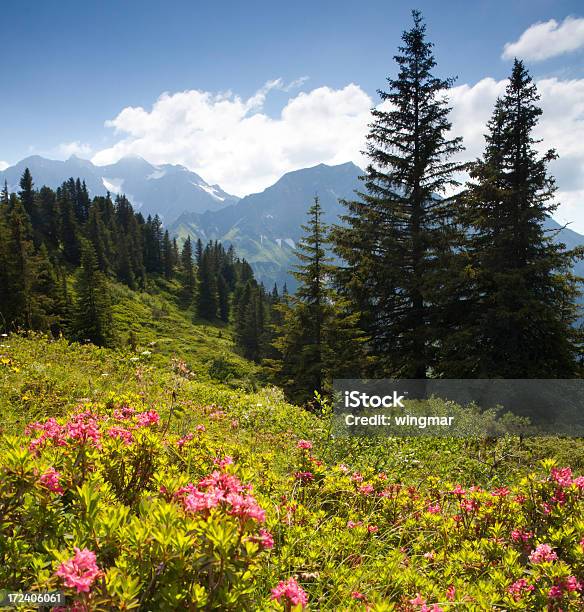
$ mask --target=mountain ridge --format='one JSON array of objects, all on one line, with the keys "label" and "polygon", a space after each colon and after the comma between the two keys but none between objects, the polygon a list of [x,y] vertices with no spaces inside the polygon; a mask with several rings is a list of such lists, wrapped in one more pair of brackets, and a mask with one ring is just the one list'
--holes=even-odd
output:
[{"label": "mountain ridge", "polygon": [[91,196],[104,195],[108,191],[115,194],[124,193],[132,202],[133,206],[145,216],[158,214],[167,226],[185,211],[196,212],[203,212],[207,210],[216,210],[237,202],[239,198],[224,191],[217,185],[210,185],[199,175],[180,165],[166,164],[155,165],[138,156],[125,157],[112,164],[97,167],[92,162],[73,155],[66,160],[53,160],[37,155],[33,155],[26,158],[0,172],[0,183],[6,180],[11,191],[18,191],[18,184],[24,169],[28,167],[37,186],[46,185],[54,189],[71,177],[84,179]]}]

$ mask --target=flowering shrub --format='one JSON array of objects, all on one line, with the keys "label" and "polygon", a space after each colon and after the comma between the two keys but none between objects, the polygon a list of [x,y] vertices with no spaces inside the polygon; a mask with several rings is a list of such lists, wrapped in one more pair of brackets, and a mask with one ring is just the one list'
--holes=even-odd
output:
[{"label": "flowering shrub", "polygon": [[[175,377],[197,391],[197,402],[185,393],[178,398],[183,413],[169,425],[169,413],[141,395],[116,396],[102,404],[85,401],[66,416],[34,420],[20,436],[0,435],[0,586],[14,590],[64,589],[70,610],[303,610],[394,610],[404,612],[499,609],[567,611],[584,609],[584,476],[551,460],[514,471],[499,468],[488,477],[469,461],[463,443],[446,440],[400,440],[383,447],[366,440],[329,440],[326,423],[281,402],[274,391],[251,396],[227,395],[220,403],[209,389],[177,373]],[[509,452],[511,442],[503,439],[493,451]]]}]

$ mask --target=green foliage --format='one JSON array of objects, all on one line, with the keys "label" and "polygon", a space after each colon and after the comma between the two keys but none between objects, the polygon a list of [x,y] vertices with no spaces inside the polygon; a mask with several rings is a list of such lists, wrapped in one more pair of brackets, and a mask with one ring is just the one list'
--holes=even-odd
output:
[{"label": "green foliage", "polygon": [[[576,440],[463,439],[329,438],[330,406],[320,397],[320,417],[285,403],[279,390],[267,388],[251,395],[194,379],[181,363],[159,368],[147,357],[135,363],[110,350],[12,335],[0,345],[0,410],[22,417],[10,434],[0,436],[0,584],[14,590],[64,589],[70,599],[94,609],[148,610],[211,609],[286,609],[286,600],[275,602],[270,591],[293,575],[307,595],[309,609],[333,610],[358,608],[365,603],[373,609],[414,609],[411,599],[444,609],[581,609],[580,583],[584,577],[584,480],[557,465],[569,460],[580,473],[584,470],[584,445]],[[215,472],[252,485],[255,504],[266,512],[243,520],[228,503],[200,510],[187,485],[191,482],[204,498],[211,491],[205,480]],[[56,572],[77,554],[75,548],[92,552],[101,575],[91,582],[89,592],[78,592]],[[23,434],[23,426],[32,416],[11,391],[35,371],[44,375],[46,394],[27,400],[51,408]],[[94,383],[87,387],[87,372],[95,373]],[[64,417],[46,421],[58,409]],[[271,532],[275,547],[270,542],[260,529]]]}]

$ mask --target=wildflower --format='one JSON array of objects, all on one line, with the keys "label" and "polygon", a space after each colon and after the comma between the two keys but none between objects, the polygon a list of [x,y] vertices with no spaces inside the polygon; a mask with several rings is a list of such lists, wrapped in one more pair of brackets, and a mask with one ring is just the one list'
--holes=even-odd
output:
[{"label": "wildflower", "polygon": [[271,599],[276,600],[281,603],[283,599],[293,606],[301,605],[303,608],[308,602],[308,596],[295,579],[291,577],[286,581],[280,581],[276,587],[271,590],[272,594]]},{"label": "wildflower", "polygon": [[363,481],[363,477],[360,472],[356,472],[352,475],[351,480],[354,482],[361,482]]},{"label": "wildflower", "polygon": [[272,534],[268,531],[264,529],[259,529],[259,536],[254,536],[250,539],[255,542],[259,544],[265,549],[272,549],[274,546],[274,542]]},{"label": "wildflower", "polygon": [[375,533],[379,531],[379,527],[375,525],[368,525],[368,527],[367,528],[369,533]]},{"label": "wildflower", "polygon": [[462,485],[458,484],[450,491],[452,494],[459,495],[463,495],[467,492],[460,486]]},{"label": "wildflower", "polygon": [[508,587],[507,591],[511,594],[516,601],[520,599],[524,593],[527,593],[533,591],[535,587],[527,582],[526,578],[520,578]]},{"label": "wildflower", "polygon": [[228,465],[233,464],[233,458],[230,456],[226,455],[226,456],[222,458],[216,457],[213,459],[213,463],[223,469]]},{"label": "wildflower", "polygon": [[295,479],[301,481],[299,482],[305,483],[310,482],[314,480],[314,474],[311,472],[307,471],[303,472],[299,471],[294,474]]},{"label": "wildflower", "polygon": [[119,438],[127,445],[132,443],[134,438],[132,432],[125,428],[120,426],[112,426],[107,430],[108,435],[113,438]]},{"label": "wildflower", "polygon": [[518,542],[528,542],[533,536],[533,532],[524,531],[520,529],[515,529],[511,531],[510,537],[513,541]]},{"label": "wildflower", "polygon": [[535,564],[539,564],[545,562],[549,562],[553,561],[557,559],[557,554],[553,550],[549,544],[541,544],[536,547],[536,549],[530,553],[529,558],[530,561]]},{"label": "wildflower", "polygon": [[62,578],[66,587],[75,588],[78,593],[85,592],[89,592],[90,588],[94,581],[99,576],[100,571],[96,563],[96,558],[95,553],[85,548],[81,550],[75,546],[75,556],[61,564],[57,570],[56,575]]},{"label": "wildflower", "polygon": [[566,590],[573,592],[577,592],[581,591],[583,587],[582,583],[578,581],[578,579],[574,576],[569,576],[564,583]]},{"label": "wildflower", "polygon": [[205,426],[201,424],[200,424],[195,427],[196,432],[201,433],[205,432],[206,430]]},{"label": "wildflower", "polygon": [[40,484],[52,492],[62,495],[64,491],[62,487],[59,483],[60,474],[53,466],[40,476],[39,480]]},{"label": "wildflower", "polygon": [[426,604],[426,600],[419,594],[421,593],[417,593],[415,598],[410,600],[411,605],[418,605],[422,606]]},{"label": "wildflower", "polygon": [[572,470],[568,467],[563,468],[551,468],[551,477],[556,483],[562,487],[568,487],[572,482]]},{"label": "wildflower", "polygon": [[300,449],[309,450],[313,448],[313,446],[312,442],[305,440],[299,440],[297,444],[297,448]]},{"label": "wildflower", "polygon": [[365,599],[365,595],[362,593],[358,591],[352,591],[351,593],[351,597],[356,600],[363,600]]},{"label": "wildflower", "polygon": [[427,512],[431,514],[436,514],[440,513],[441,509],[439,503],[437,503],[433,505],[429,504],[427,508]]},{"label": "wildflower", "polygon": [[348,473],[349,469],[345,464],[339,464],[338,467],[339,470],[344,473]]},{"label": "wildflower", "polygon": [[359,527],[363,525],[363,522],[361,521],[356,521],[349,520],[347,523],[347,528],[352,529]]},{"label": "wildflower", "polygon": [[374,491],[374,487],[370,484],[364,484],[359,487],[359,492],[365,495],[369,495]]},{"label": "wildflower", "polygon": [[152,410],[150,411],[143,412],[136,414],[136,417],[138,426],[145,427],[149,426],[156,425],[160,422],[160,417],[157,411]]},{"label": "wildflower", "polygon": [[496,489],[490,494],[493,496],[500,497],[504,497],[509,496],[510,492],[509,488],[505,487],[501,487]]},{"label": "wildflower", "polygon": [[563,594],[563,590],[560,585],[555,585],[549,590],[548,594],[548,598],[550,599],[554,599],[561,598]]},{"label": "wildflower", "polygon": [[177,440],[177,446],[181,449],[183,448],[185,444],[186,444],[194,438],[194,434],[190,433],[189,433]]},{"label": "wildflower", "polygon": [[231,429],[237,429],[239,426],[239,421],[236,419],[232,419],[230,425]]},{"label": "wildflower", "polygon": [[455,600],[456,594],[456,590],[454,586],[455,585],[451,585],[447,588],[446,593],[446,598],[451,602]]}]

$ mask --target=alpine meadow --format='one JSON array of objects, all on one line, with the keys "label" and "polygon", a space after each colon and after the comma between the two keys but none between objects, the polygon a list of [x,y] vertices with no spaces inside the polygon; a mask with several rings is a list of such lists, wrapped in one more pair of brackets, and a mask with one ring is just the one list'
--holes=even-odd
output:
[{"label": "alpine meadow", "polygon": [[[0,608],[19,610],[173,612],[178,610],[429,612],[480,611],[576,611],[584,609],[584,205],[584,75],[584,20],[577,2],[462,7],[451,0],[419,10],[373,2],[368,7],[300,3],[302,18],[282,6],[197,6],[178,0],[168,3],[39,4],[30,14],[30,50],[17,40],[25,33],[21,7],[9,0],[5,16],[7,64],[1,103],[0,158],[22,161],[0,163]],[[288,71],[335,85],[307,86],[308,77],[271,80],[250,96],[232,93],[279,63]],[[469,86],[448,73],[459,65],[465,80],[479,79],[491,64],[505,73]],[[65,81],[80,92],[73,105]]]}]

